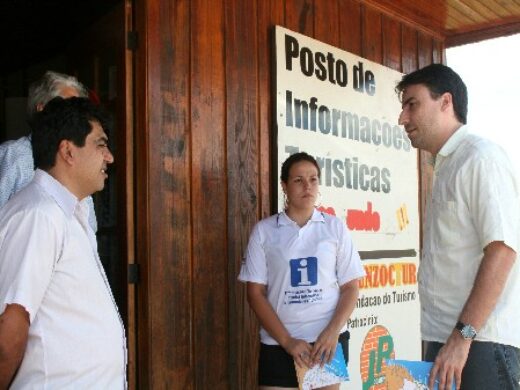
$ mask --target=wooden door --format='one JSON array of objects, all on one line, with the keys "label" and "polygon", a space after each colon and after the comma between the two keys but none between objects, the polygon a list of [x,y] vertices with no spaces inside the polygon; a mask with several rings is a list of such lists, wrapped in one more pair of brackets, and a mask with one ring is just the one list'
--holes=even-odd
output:
[{"label": "wooden door", "polygon": [[135,292],[138,275],[134,267],[135,263],[134,250],[135,241],[134,224],[134,139],[133,78],[133,51],[134,43],[132,39],[133,9],[132,0],[125,0],[120,2],[107,14],[82,33],[69,47],[70,57],[77,76],[91,91],[91,98],[99,101],[101,105],[111,113],[114,122],[112,128],[108,134],[110,147],[116,160],[109,168],[109,178],[105,190],[94,195],[98,225],[98,249],[123,320],[125,325],[128,351],[128,380],[130,389],[136,388],[136,370],[137,358],[135,345],[136,335],[136,307]]}]

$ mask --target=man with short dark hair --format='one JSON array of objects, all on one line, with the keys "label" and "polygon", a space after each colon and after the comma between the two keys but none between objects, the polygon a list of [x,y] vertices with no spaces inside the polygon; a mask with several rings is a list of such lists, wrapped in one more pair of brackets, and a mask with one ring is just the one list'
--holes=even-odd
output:
[{"label": "man with short dark hair", "polygon": [[[17,192],[26,186],[31,180],[34,174],[34,168],[31,144],[31,135],[24,136],[16,140],[11,140],[0,144],[0,208]],[[88,97],[87,90],[75,77],[51,71],[47,71],[42,77],[30,85],[28,93],[27,112],[27,120],[30,125],[36,113],[42,110],[46,103],[55,97],[60,96],[64,98],[75,97]],[[96,233],[97,230],[97,223],[92,198],[88,197],[87,201],[89,204],[89,222]]]},{"label": "man with short dark hair", "polygon": [[49,102],[41,113],[37,114],[33,123],[32,146],[36,171],[32,181],[8,201],[0,211],[0,389],[54,388],[121,389],[126,388],[126,345],[123,325],[98,255],[95,235],[88,221],[88,206],[85,200],[94,192],[102,190],[107,176],[107,166],[113,162],[113,157],[108,148],[104,114],[86,98],[63,99],[59,97]]},{"label": "man with short dark hair", "polygon": [[502,149],[489,141],[469,133],[465,126],[468,100],[466,87],[460,77],[449,67],[439,64],[434,64],[404,76],[397,87],[402,103],[402,110],[399,121],[404,127],[413,146],[428,151],[433,155],[434,179],[431,197],[427,206],[419,276],[419,291],[421,303],[421,331],[423,340],[427,342],[426,359],[435,362],[430,375],[430,389],[435,379],[439,380],[439,390],[451,389],[452,380],[460,389],[471,390],[520,389],[520,267],[516,259],[520,244],[520,187],[511,163]]}]

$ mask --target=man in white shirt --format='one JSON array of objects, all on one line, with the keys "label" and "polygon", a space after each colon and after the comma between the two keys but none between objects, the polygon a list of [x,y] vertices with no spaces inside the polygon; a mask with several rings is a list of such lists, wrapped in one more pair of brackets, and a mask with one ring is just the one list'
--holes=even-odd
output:
[{"label": "man in white shirt", "polygon": [[397,87],[402,103],[402,110],[399,120],[404,127],[413,146],[431,152],[434,163],[434,178],[431,198],[427,206],[421,261],[419,269],[419,290],[421,302],[421,331],[423,340],[427,342],[426,360],[434,361],[430,381],[431,389],[435,378],[440,381],[439,389],[451,389],[452,380],[460,389],[519,389],[520,371],[520,267],[516,259],[520,243],[520,187],[511,163],[501,148],[487,140],[470,134],[465,126],[467,113],[467,90],[461,79],[449,66],[434,64],[404,76]]},{"label": "man in white shirt", "polygon": [[88,207],[86,200],[92,193],[102,190],[107,176],[107,166],[113,162],[113,157],[107,146],[104,114],[86,98],[63,99],[58,97],[49,102],[33,122],[32,147],[36,170],[33,180],[13,197],[0,211],[0,389],[55,388],[91,389],[96,388],[122,389],[126,387],[126,345],[123,325],[98,255],[95,235],[88,221]]},{"label": "man in white shirt", "polygon": [[[27,135],[15,140],[10,140],[0,144],[0,208],[16,193],[26,186],[32,179],[34,175],[34,167],[31,143],[31,136]],[[30,85],[28,93],[27,112],[27,119],[30,125],[36,113],[42,110],[46,103],[55,97],[60,96],[64,98],[75,97],[88,97],[87,90],[75,77],[51,71],[47,71],[42,77]],[[95,233],[97,230],[97,222],[94,210],[94,206],[92,198],[88,196],[87,201],[89,208],[89,221]]]}]

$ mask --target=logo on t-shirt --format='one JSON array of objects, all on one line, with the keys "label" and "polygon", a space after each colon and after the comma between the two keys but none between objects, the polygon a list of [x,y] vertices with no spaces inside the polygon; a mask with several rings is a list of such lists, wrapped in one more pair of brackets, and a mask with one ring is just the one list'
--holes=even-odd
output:
[{"label": "logo on t-shirt", "polygon": [[290,259],[291,283],[291,287],[299,287],[312,286],[318,283],[317,276],[318,278],[317,267],[317,257],[307,257],[309,258]]}]

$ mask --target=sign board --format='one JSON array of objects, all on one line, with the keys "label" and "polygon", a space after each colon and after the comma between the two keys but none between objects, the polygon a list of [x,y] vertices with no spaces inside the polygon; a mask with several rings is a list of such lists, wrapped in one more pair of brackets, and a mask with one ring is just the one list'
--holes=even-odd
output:
[{"label": "sign board", "polygon": [[[352,380],[342,388],[363,389],[380,389],[384,380],[385,359],[421,360],[421,347],[419,327],[420,316],[416,274],[418,265],[419,242],[418,175],[417,154],[404,131],[397,123],[401,107],[394,89],[402,75],[394,70],[284,28],[277,26],[275,31],[276,71],[277,174],[285,159],[292,153],[304,151],[315,157],[321,168],[321,210],[335,215],[344,221],[351,232],[356,247],[360,253],[367,276],[360,283],[360,293],[357,305],[348,323],[351,334],[349,372]],[[278,188],[278,208],[283,209],[283,192]]]}]

